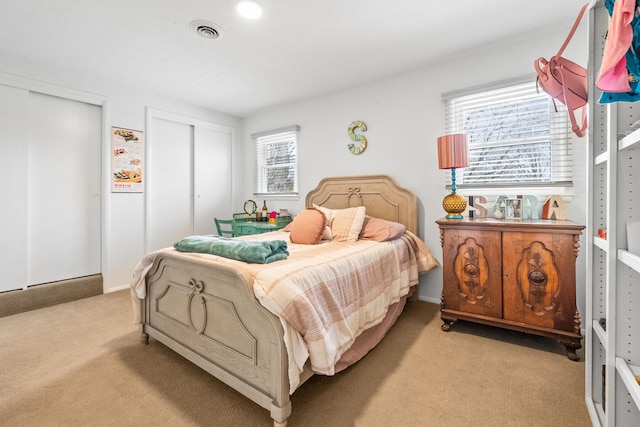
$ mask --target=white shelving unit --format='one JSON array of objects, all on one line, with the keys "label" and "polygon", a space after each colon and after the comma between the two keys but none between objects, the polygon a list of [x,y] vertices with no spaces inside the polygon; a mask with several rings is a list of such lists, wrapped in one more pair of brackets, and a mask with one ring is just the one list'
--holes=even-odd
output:
[{"label": "white shelving unit", "polygon": [[[586,317],[586,401],[593,425],[607,427],[640,426],[640,386],[636,378],[640,376],[640,255],[627,251],[627,222],[640,219],[640,129],[633,130],[640,122],[640,102],[621,102],[603,105],[597,103],[601,93],[594,85],[601,64],[608,22],[608,14],[601,0],[590,10],[590,92],[589,171],[590,181],[587,241],[586,249],[588,258]],[[598,236],[599,229],[606,230],[606,239]]]}]

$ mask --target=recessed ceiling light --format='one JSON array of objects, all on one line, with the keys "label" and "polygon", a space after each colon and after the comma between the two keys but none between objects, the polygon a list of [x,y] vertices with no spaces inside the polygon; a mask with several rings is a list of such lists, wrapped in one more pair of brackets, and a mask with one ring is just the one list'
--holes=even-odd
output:
[{"label": "recessed ceiling light", "polygon": [[256,19],[262,16],[262,7],[257,1],[253,0],[240,0],[237,4],[237,10],[240,15],[248,19]]},{"label": "recessed ceiling light", "polygon": [[190,23],[190,27],[200,36],[204,38],[210,39],[214,39],[218,38],[222,36],[222,31],[220,27],[212,22],[208,21],[201,20],[197,20]]}]

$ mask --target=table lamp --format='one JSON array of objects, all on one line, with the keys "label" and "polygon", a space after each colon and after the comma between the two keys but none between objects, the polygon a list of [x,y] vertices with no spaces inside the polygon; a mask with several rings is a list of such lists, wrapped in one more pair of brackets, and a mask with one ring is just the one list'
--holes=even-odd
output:
[{"label": "table lamp", "polygon": [[443,136],[437,138],[438,150],[438,159],[439,169],[451,169],[452,177],[452,193],[448,195],[443,199],[442,205],[447,214],[446,219],[459,219],[463,218],[461,214],[466,208],[467,201],[465,197],[456,193],[456,168],[466,167],[469,166],[466,136],[463,134],[452,134]]}]

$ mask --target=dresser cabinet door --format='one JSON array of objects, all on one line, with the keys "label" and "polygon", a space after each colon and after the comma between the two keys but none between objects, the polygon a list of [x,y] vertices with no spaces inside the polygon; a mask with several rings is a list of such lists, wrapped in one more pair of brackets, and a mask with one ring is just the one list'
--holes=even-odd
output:
[{"label": "dresser cabinet door", "polygon": [[575,262],[577,248],[574,248],[574,238],[573,234],[553,233],[538,233],[504,232],[503,237],[503,257],[504,319],[540,326],[574,332],[577,313],[575,299]]},{"label": "dresser cabinet door", "polygon": [[451,228],[445,230],[443,243],[444,261],[452,263],[444,268],[444,278],[443,297],[446,308],[455,310],[498,318],[502,318],[501,253],[501,233],[496,231],[459,230]]}]

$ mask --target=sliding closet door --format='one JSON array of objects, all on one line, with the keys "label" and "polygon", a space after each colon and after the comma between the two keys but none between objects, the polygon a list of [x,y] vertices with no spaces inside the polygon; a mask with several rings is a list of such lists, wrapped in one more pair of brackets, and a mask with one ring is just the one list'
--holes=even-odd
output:
[{"label": "sliding closet door", "polygon": [[148,160],[147,165],[149,184],[147,188],[147,247],[148,251],[170,246],[179,238],[193,234],[192,185],[192,146],[193,132],[191,126],[173,121],[161,119],[153,119],[151,137],[147,142],[148,146]]},{"label": "sliding closet door", "polygon": [[0,248],[0,291],[23,289],[29,286],[101,273],[101,189],[100,184],[101,106],[33,92],[26,89],[0,85],[0,157],[2,164],[2,178],[0,182],[0,234],[2,244]]},{"label": "sliding closet door", "polygon": [[213,218],[231,219],[231,134],[211,128],[195,127],[194,148],[194,234],[202,235],[209,234],[216,234]]},{"label": "sliding closet door", "polygon": [[198,120],[190,121],[188,117],[173,115],[169,113],[158,112],[150,115],[150,126],[147,144],[147,171],[148,181],[146,189],[146,251],[172,246],[175,241],[194,234],[215,234],[214,217],[230,218],[232,213],[231,200],[231,131]]},{"label": "sliding closet door", "polygon": [[29,97],[29,109],[28,192],[27,220],[28,224],[28,285],[44,283],[101,273],[101,185],[100,169],[101,123],[101,106],[30,92]]},{"label": "sliding closet door", "polygon": [[0,163],[2,167],[2,178],[0,182],[0,232],[1,239],[0,250],[0,292],[21,288],[25,286],[27,281],[27,218],[26,214],[28,177],[26,171],[28,147],[27,141],[28,123],[27,116],[23,113],[27,111],[28,101],[28,91],[11,87],[0,85],[0,149]]}]

